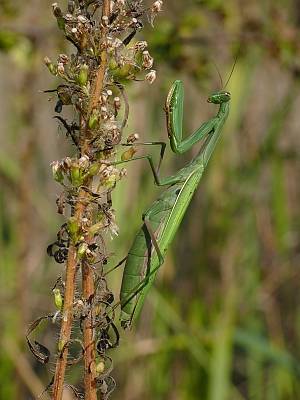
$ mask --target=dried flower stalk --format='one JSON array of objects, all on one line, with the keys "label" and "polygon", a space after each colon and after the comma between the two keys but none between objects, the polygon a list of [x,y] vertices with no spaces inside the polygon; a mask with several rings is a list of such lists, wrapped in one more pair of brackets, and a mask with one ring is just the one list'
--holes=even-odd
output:
[{"label": "dried flower stalk", "polygon": [[[129,110],[124,84],[131,80],[143,80],[153,83],[156,77],[153,62],[145,41],[132,42],[135,35],[144,26],[142,21],[145,15],[152,24],[162,5],[162,1],[155,1],[151,8],[145,8],[142,0],[127,2],[123,0],[69,0],[65,14],[56,2],[51,6],[59,28],[76,49],[77,53],[70,56],[61,53],[55,63],[46,56],[45,63],[51,73],[65,82],[52,90],[45,91],[56,93],[55,117],[62,125],[76,149],[76,155],[52,163],[53,177],[64,189],[57,201],[58,213],[66,215],[66,223],[61,226],[55,242],[48,246],[47,252],[59,263],[65,263],[65,275],[58,278],[53,288],[54,300],[57,311],[36,320],[30,325],[27,336],[28,345],[37,359],[44,364],[48,362],[51,355],[48,349],[36,341],[32,342],[30,336],[40,323],[46,319],[60,326],[60,335],[57,347],[55,375],[46,390],[51,390],[53,400],[61,400],[65,390],[71,390],[77,398],[83,398],[78,390],[65,383],[65,373],[68,366],[77,363],[83,358],[84,370],[84,396],[85,400],[107,399],[115,385],[110,373],[112,369],[112,361],[106,354],[107,349],[118,346],[119,335],[115,325],[113,307],[114,297],[106,283],[104,269],[107,259],[104,238],[107,233],[116,234],[118,230],[115,220],[115,214],[112,208],[111,193],[117,183],[125,174],[125,170],[114,168],[116,146],[121,144],[123,130],[126,124]],[[130,135],[126,143],[133,146],[124,152],[121,159],[130,159],[136,151],[134,147],[135,136]],[[72,106],[76,114],[71,123],[60,115],[66,106]],[[79,346],[79,357],[70,354],[69,346],[75,344]],[[72,337],[72,327],[83,334]],[[76,277],[81,271],[81,285]]]}]

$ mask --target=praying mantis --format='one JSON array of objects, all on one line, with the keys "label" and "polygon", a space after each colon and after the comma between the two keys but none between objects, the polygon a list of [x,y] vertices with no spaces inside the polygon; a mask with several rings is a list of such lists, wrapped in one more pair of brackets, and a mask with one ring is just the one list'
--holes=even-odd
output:
[{"label": "praying mantis", "polygon": [[[174,175],[161,179],[158,172],[165,148],[162,146],[161,157],[158,168],[155,169],[152,157],[148,155],[132,158],[125,162],[144,158],[148,160],[154,177],[155,184],[159,186],[167,186],[167,188],[143,214],[143,224],[136,236],[126,258],[120,264],[126,260],[120,293],[121,312],[120,317],[121,325],[124,329],[131,327],[133,322],[137,319],[143,306],[146,296],[155,278],[156,273],[163,263],[166,252],[178,229],[194,193],[198,186],[204,171],[220,137],[223,126],[229,114],[229,107],[231,96],[229,92],[224,90],[213,93],[206,101],[220,106],[216,115],[204,123],[193,133],[188,138],[183,138],[182,126],[183,122],[183,112],[184,92],[183,83],[177,79],[173,84],[167,96],[165,107],[168,134],[171,150],[177,154],[182,154],[191,149],[195,144],[204,139],[202,146],[197,155],[184,167]],[[161,144],[159,141],[147,144]]]}]

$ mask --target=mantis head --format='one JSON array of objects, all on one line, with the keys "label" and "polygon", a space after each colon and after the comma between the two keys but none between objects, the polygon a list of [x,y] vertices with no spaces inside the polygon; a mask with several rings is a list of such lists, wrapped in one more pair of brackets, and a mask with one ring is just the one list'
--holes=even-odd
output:
[{"label": "mantis head", "polygon": [[227,91],[220,91],[215,93],[214,93],[209,97],[207,101],[210,103],[219,104],[221,104],[227,102],[231,99],[231,94]]}]

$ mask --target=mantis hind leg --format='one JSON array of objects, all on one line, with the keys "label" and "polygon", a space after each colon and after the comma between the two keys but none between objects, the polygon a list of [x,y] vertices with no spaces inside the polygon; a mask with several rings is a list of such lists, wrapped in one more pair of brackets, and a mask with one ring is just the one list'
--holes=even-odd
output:
[{"label": "mantis hind leg", "polygon": [[124,257],[121,261],[117,262],[119,263],[107,271],[105,272],[104,277],[108,275],[110,273],[118,268],[122,265],[123,265],[126,260],[127,260],[128,256]]},{"label": "mantis hind leg", "polygon": [[[151,240],[148,247],[148,265],[146,275],[137,286],[132,289],[132,291],[124,301],[122,301],[121,306],[122,309],[138,295],[139,295],[136,299],[134,307],[131,313],[125,316],[127,317],[121,315],[121,324],[125,329],[131,326],[132,322],[138,317],[142,308],[147,294],[151,287],[153,281],[158,270],[164,262],[164,257],[161,251],[150,222],[150,214],[147,214],[143,217],[144,225],[149,235]],[[154,268],[150,269],[153,263],[152,254],[152,244],[157,254],[158,260],[158,265],[154,264]]]},{"label": "mantis hind leg", "polygon": [[146,227],[151,238],[152,243],[156,251],[159,261],[160,265],[163,264],[164,260],[164,258],[159,247],[159,245],[157,241],[154,233],[150,223],[149,215],[145,215],[143,218],[144,223]]}]

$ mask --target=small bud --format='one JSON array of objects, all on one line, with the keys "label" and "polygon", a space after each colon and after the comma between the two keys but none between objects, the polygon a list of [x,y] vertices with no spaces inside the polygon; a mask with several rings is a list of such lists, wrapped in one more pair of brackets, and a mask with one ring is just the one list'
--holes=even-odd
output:
[{"label": "small bud", "polygon": [[71,29],[71,32],[74,34],[78,32],[76,31],[78,31],[76,27],[75,27]]},{"label": "small bud", "polygon": [[103,374],[103,373],[105,370],[105,364],[104,359],[100,359],[98,363],[97,361],[96,368],[96,374],[99,375]]},{"label": "small bud", "polygon": [[60,339],[58,342],[58,351],[61,352],[64,348],[66,342],[64,340]]},{"label": "small bud", "polygon": [[74,217],[70,217],[67,223],[67,226],[68,232],[70,236],[73,241],[74,242],[78,241],[77,240],[79,229],[79,225],[77,219]]},{"label": "small bud", "polygon": [[102,22],[103,26],[106,26],[104,27],[108,26],[108,24],[109,20],[107,16],[102,16]]},{"label": "small bud", "polygon": [[83,179],[81,171],[79,167],[75,165],[71,167],[70,172],[70,180],[73,186],[78,187],[83,183]]},{"label": "small bud", "polygon": [[154,60],[153,59],[150,55],[148,51],[146,50],[144,50],[142,54],[142,66],[146,69],[151,69],[153,65]]},{"label": "small bud", "polygon": [[51,163],[53,176],[54,180],[60,183],[62,183],[64,179],[63,170],[62,172],[61,164],[57,161],[53,161],[55,162]]},{"label": "small bud", "polygon": [[136,133],[129,135],[127,139],[127,140],[128,145],[129,143],[133,143],[138,140],[139,140],[139,135]]},{"label": "small bud", "polygon": [[93,163],[90,167],[88,171],[88,175],[90,176],[94,176],[98,174],[99,170],[100,167],[98,163]]},{"label": "small bud", "polygon": [[56,288],[53,289],[54,297],[54,301],[56,308],[60,311],[62,310],[63,306],[63,298],[61,294],[60,289]]},{"label": "small bud", "polygon": [[64,75],[65,73],[64,64],[62,63],[58,63],[57,67],[57,71],[59,75]]},{"label": "small bud", "polygon": [[115,97],[114,100],[114,106],[116,111],[120,109],[121,107],[121,102],[119,97]]},{"label": "small bud", "polygon": [[156,77],[156,72],[155,70],[151,70],[145,77],[145,81],[146,80],[151,84],[155,81]]},{"label": "small bud", "polygon": [[82,15],[78,15],[77,19],[78,21],[79,22],[83,24],[87,23],[88,21],[88,19]]},{"label": "small bud", "polygon": [[51,61],[48,57],[45,57],[44,60],[44,62],[51,74],[52,74],[56,76],[57,74],[57,68]]},{"label": "small bud", "polygon": [[79,74],[77,79],[80,86],[85,86],[87,84],[88,80],[88,75],[89,69],[88,65],[84,64],[81,67]]},{"label": "small bud", "polygon": [[132,159],[132,158],[136,152],[136,149],[133,147],[131,147],[121,155],[121,160],[123,161],[127,161],[131,159]]},{"label": "small bud", "polygon": [[99,115],[97,110],[94,110],[91,115],[89,119],[88,126],[91,129],[95,129],[97,127],[98,123]]},{"label": "small bud", "polygon": [[77,251],[78,258],[81,259],[84,257],[88,248],[88,244],[85,242],[84,242],[80,244]]},{"label": "small bud", "polygon": [[103,106],[102,106],[100,110],[101,110],[101,116],[103,120],[104,118],[104,120],[108,118],[107,109],[107,107]]}]

